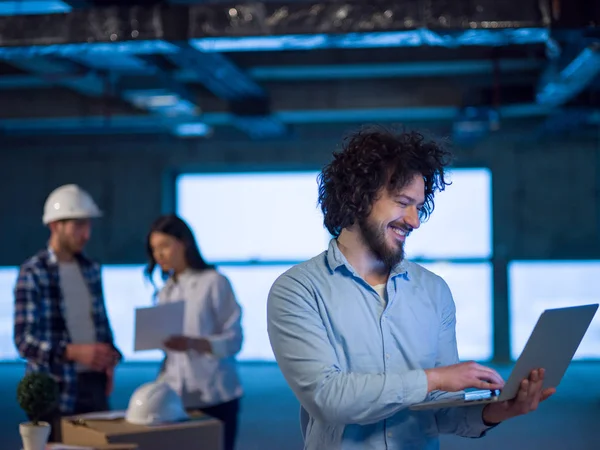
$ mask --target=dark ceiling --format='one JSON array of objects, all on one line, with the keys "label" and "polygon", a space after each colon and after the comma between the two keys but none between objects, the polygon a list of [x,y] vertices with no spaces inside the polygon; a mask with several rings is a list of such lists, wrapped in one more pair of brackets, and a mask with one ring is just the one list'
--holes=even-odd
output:
[{"label": "dark ceiling", "polygon": [[219,127],[233,127],[253,140],[291,136],[295,126],[351,123],[428,121],[449,123],[464,133],[480,134],[498,122],[538,118],[541,124],[560,122],[583,127],[600,123],[599,77],[600,69],[600,34],[595,26],[600,20],[600,6],[585,1],[531,0],[499,2],[491,0],[412,0],[396,4],[390,1],[364,2],[335,1],[306,3],[301,1],[244,3],[174,1],[156,6],[133,2],[82,1],[46,2],[46,10],[30,10],[27,1],[0,3],[0,134],[15,135],[146,133],[169,133],[179,136],[206,136]]}]

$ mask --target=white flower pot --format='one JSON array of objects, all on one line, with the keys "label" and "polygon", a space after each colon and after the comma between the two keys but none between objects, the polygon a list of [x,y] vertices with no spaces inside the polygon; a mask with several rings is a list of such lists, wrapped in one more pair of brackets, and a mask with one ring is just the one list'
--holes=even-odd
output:
[{"label": "white flower pot", "polygon": [[51,425],[47,422],[38,422],[38,425],[35,425],[31,422],[24,422],[19,425],[19,429],[23,445],[23,450],[45,450],[51,430]]}]

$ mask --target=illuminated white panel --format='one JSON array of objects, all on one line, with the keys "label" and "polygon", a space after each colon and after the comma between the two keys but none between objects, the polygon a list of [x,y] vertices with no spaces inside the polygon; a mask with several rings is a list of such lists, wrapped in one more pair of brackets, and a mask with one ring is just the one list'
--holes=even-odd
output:
[{"label": "illuminated white panel", "polygon": [[424,267],[442,277],[448,285],[455,301],[457,322],[456,331],[459,356],[462,361],[469,360],[485,361],[491,359],[493,354],[492,277],[492,267],[490,263],[456,264],[439,263],[423,264]]},{"label": "illuminated white panel", "polygon": [[410,259],[423,258],[427,259],[444,258],[487,258],[491,256],[492,226],[491,174],[488,169],[455,169],[451,173],[452,184],[444,191],[435,195],[435,208],[429,219],[410,235],[406,242],[406,254]]},{"label": "illuminated white panel", "polygon": [[308,259],[326,250],[330,236],[323,226],[322,214],[317,204],[318,189],[317,182],[317,172],[291,172],[284,173],[197,174],[181,175],[177,181],[177,213],[188,222],[194,231],[203,256],[210,261],[223,261],[276,260],[283,261]]},{"label": "illuminated white panel", "polygon": [[5,361],[11,361],[19,359],[18,353],[15,347],[13,339],[14,307],[14,289],[18,275],[18,267],[2,267],[0,270],[0,360]]},{"label": "illuminated white panel", "polygon": [[[177,213],[188,221],[195,232],[202,252],[209,261],[283,260],[303,260],[311,258],[326,249],[330,236],[323,227],[323,217],[317,204],[318,188],[316,179],[318,172],[195,174],[182,175],[177,182]],[[456,169],[450,173],[451,184],[444,192],[436,194],[434,214],[409,237],[406,245],[407,255],[411,258],[487,258],[491,256],[491,175],[489,169]]]},{"label": "illuminated white panel", "polygon": [[143,275],[144,265],[104,265],[102,269],[103,284],[105,301],[115,340],[115,344],[123,354],[126,361],[139,360],[146,360],[151,361],[160,360],[165,356],[161,350],[134,352],[134,336],[135,308],[152,306],[154,288]]},{"label": "illuminated white panel", "polygon": [[239,302],[243,309],[242,321],[244,336],[244,342],[242,350],[238,356],[239,360],[251,360],[274,361],[274,356],[270,344],[267,329],[267,316],[266,309],[268,294],[276,278],[292,266],[279,266],[263,265],[261,266],[223,266],[218,269],[230,280]]},{"label": "illuminated white panel", "polygon": [[[541,313],[546,309],[574,306],[600,302],[600,261],[514,261],[509,265],[510,321],[511,355],[513,359],[517,359],[524,347]],[[600,314],[597,313],[592,322],[575,355],[575,360],[600,358]]]}]

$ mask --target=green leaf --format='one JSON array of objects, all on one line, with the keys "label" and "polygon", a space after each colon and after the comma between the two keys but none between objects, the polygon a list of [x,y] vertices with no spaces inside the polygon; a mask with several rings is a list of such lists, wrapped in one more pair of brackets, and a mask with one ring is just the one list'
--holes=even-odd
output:
[{"label": "green leaf", "polygon": [[31,419],[34,425],[37,425],[40,419],[46,414],[50,413],[58,404],[59,394],[58,384],[51,376],[45,373],[29,373],[22,378],[17,387],[17,400],[20,406]]}]

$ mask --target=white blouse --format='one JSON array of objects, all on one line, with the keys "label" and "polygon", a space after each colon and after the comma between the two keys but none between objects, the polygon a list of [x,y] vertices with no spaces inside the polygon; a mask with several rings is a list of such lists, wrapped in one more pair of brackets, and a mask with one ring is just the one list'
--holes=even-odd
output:
[{"label": "white blouse", "polygon": [[161,379],[169,384],[181,396],[186,407],[206,407],[226,402],[241,397],[243,392],[236,367],[235,355],[240,351],[243,340],[241,321],[241,308],[237,301],[229,280],[223,275],[214,270],[196,271],[188,270],[177,276],[177,282],[170,278],[158,294],[158,304],[181,301],[185,301],[184,336],[206,338],[211,344],[212,354],[200,354],[193,350],[183,352],[167,351],[167,359]]}]

